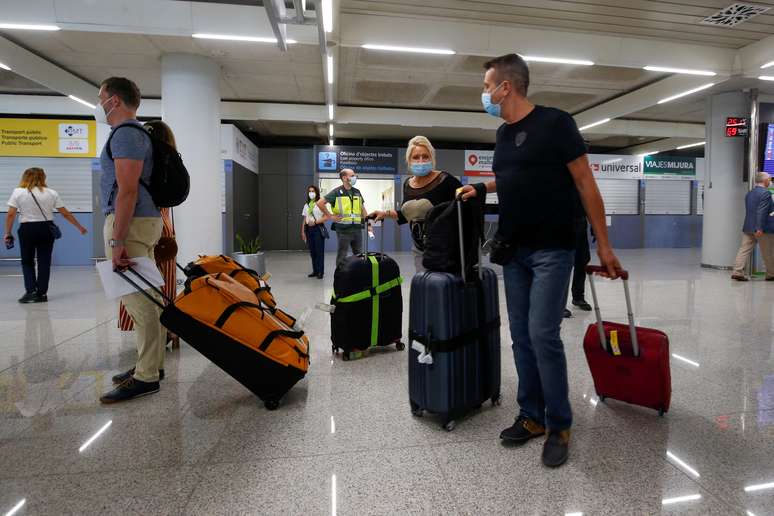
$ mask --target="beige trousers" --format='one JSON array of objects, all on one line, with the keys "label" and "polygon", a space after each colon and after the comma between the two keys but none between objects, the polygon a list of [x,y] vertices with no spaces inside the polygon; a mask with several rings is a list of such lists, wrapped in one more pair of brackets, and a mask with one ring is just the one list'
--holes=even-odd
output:
[{"label": "beige trousers", "polygon": [[747,261],[754,250],[756,242],[760,244],[761,252],[766,269],[766,277],[774,277],[774,234],[766,233],[757,240],[753,234],[743,233],[740,247],[735,262],[733,274],[744,275],[744,271]]},{"label": "beige trousers", "polygon": [[[137,339],[138,356],[134,376],[138,380],[146,382],[159,381],[159,369],[163,368],[166,343],[166,331],[160,323],[161,309],[142,294],[138,292],[121,298],[123,305],[134,321]],[[125,244],[129,257],[147,257],[154,260],[154,247],[162,235],[163,222],[160,217],[134,217],[131,222]],[[112,249],[107,245],[113,234],[114,215],[110,214],[106,218],[103,230],[106,257],[112,260]],[[148,291],[155,297],[161,301],[160,295]]]}]

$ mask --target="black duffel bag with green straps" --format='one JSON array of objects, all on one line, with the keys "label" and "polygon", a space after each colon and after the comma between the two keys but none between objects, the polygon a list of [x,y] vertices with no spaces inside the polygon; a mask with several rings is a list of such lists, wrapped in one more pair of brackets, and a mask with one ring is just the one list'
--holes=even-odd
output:
[{"label": "black duffel bag with green straps", "polygon": [[343,352],[343,360],[349,360],[355,353],[365,351],[371,348],[387,346],[395,344],[398,350],[406,349],[401,341],[402,333],[402,315],[403,305],[401,288],[402,280],[398,264],[384,253],[369,253],[349,257],[336,271],[334,277],[334,292],[330,303],[336,308],[331,314],[331,330],[332,350],[335,354],[340,348]]}]

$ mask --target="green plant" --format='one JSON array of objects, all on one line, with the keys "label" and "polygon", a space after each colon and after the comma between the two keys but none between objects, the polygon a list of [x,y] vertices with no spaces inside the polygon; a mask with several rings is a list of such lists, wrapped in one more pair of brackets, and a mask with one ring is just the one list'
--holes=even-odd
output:
[{"label": "green plant", "polygon": [[245,254],[256,254],[261,248],[261,239],[259,235],[254,239],[245,241],[241,235],[237,234],[236,239],[242,253]]}]

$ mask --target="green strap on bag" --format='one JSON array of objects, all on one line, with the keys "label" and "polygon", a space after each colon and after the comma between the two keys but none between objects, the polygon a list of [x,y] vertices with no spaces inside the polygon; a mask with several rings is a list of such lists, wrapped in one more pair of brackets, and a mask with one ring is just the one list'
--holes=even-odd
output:
[{"label": "green strap on bag", "polygon": [[372,287],[366,290],[341,298],[337,298],[334,292],[332,301],[334,304],[341,303],[350,303],[362,301],[371,298],[372,302],[372,318],[370,348],[376,346],[378,339],[380,296],[383,293],[393,288],[399,287],[403,281],[403,277],[398,277],[383,284],[379,285],[379,263],[375,256],[367,256],[371,264],[372,278]]}]

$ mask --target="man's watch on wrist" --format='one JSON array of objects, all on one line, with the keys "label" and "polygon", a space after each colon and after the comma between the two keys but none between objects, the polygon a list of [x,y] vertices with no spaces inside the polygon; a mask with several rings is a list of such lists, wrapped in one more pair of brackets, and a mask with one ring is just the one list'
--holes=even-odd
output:
[{"label": "man's watch on wrist", "polygon": [[109,247],[113,248],[117,247],[124,246],[125,242],[124,240],[110,239],[108,243]]}]

